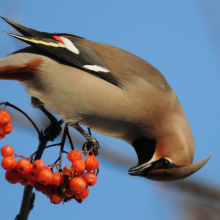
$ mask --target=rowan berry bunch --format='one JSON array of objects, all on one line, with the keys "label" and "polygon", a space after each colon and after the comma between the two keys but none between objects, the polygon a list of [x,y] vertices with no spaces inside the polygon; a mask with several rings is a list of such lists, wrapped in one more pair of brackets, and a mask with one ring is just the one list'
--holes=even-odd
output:
[{"label": "rowan berry bunch", "polygon": [[[36,160],[33,159],[34,155],[38,158],[40,158],[39,153],[41,151],[37,151],[28,158],[16,154],[10,145],[6,145],[1,148],[1,154],[3,158],[0,165],[6,170],[5,177],[6,180],[13,184],[19,183],[26,186],[30,185],[34,186],[37,191],[41,191],[49,198],[51,203],[58,204],[63,201],[66,202],[74,199],[80,203],[85,199],[86,199],[89,193],[89,187],[94,186],[97,180],[97,176],[99,171],[99,163],[93,152],[93,148],[89,144],[85,149],[89,149],[91,150],[81,152],[77,150],[75,150],[68,130],[68,125],[65,124],[63,135],[61,143],[55,144],[48,146],[45,145],[41,150],[45,150],[47,148],[60,145],[60,153],[58,158],[55,163],[47,166],[44,161],[40,159]],[[1,104],[5,104],[5,110],[0,110],[0,139],[4,138],[6,134],[11,133],[13,128],[10,115],[6,110],[6,105],[10,106],[25,115],[32,124],[41,138],[42,134],[30,117],[25,112],[9,103],[0,103]],[[71,166],[65,166],[62,170],[62,157],[63,153],[67,153],[67,159],[71,162]],[[68,138],[72,149],[69,153],[63,150],[64,148],[66,137]],[[52,172],[55,167],[56,172]],[[61,119],[60,125],[63,123]]]},{"label": "rowan berry bunch", "polygon": [[[37,191],[40,191],[50,198],[50,202],[55,204],[59,204],[63,201],[68,201],[74,199],[79,202],[81,202],[88,196],[89,192],[89,187],[94,186],[97,180],[98,169],[99,163],[97,159],[93,154],[89,156],[90,151],[88,152],[81,152],[77,150],[71,150],[67,155],[67,159],[72,163],[72,167],[66,166],[62,169],[58,169],[58,165],[54,164],[46,166],[45,162],[39,159],[33,162],[33,158],[34,154],[28,158],[15,154],[13,149],[10,145],[6,145],[1,148],[1,154],[3,158],[1,162],[1,166],[6,169],[5,178],[8,181],[12,184],[19,183],[26,186],[30,185],[34,186]],[[54,167],[58,170],[54,173],[52,171]],[[17,161],[16,158],[21,158]]]},{"label": "rowan berry bunch", "polygon": [[0,139],[3,139],[6,135],[7,134],[11,133],[13,129],[13,125],[11,123],[11,117],[9,113],[5,110],[0,110]]}]

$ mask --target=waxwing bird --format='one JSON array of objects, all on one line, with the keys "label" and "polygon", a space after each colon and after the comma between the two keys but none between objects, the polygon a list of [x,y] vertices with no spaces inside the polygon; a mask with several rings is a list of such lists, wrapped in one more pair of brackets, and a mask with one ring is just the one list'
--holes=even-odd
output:
[{"label": "waxwing bird", "polygon": [[162,74],[149,63],[126,51],[109,45],[92,41],[75,35],[63,33],[53,34],[42,32],[27,28],[1,17],[4,20],[22,34],[22,36],[1,31],[6,34],[32,45],[0,59],[0,79],[9,80],[17,80],[26,86],[27,93],[46,105],[50,106],[65,122],[74,127],[79,124],[88,127],[101,134],[121,139],[134,147],[138,157],[138,164],[129,170],[129,174],[135,176],[142,176],[154,180],[164,181],[181,179],[189,176],[198,170],[208,161],[210,157],[193,164],[194,152],[194,141],[189,123],[176,95]]}]

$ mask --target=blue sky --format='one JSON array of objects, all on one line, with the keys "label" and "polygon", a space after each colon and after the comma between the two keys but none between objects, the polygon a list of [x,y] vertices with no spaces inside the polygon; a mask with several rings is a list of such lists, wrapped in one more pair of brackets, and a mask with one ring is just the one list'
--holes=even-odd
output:
[{"label": "blue sky", "polygon": [[[49,0],[42,2],[34,0],[30,1],[13,1],[1,0],[0,15],[28,27],[47,32],[63,32],[75,34],[92,40],[109,44],[129,51],[149,62],[162,72],[168,82],[177,94],[190,123],[196,143],[195,156],[195,161],[202,159],[213,153],[212,157],[208,164],[190,178],[219,187],[220,179],[219,163],[220,153],[220,137],[219,132],[220,118],[219,114],[220,106],[219,96],[220,92],[220,65],[219,60],[220,56],[219,33],[219,2],[204,0],[166,1],[162,0],[152,1],[128,0],[124,1],[108,0],[104,1],[72,0],[55,1]],[[36,193],[35,206],[30,215],[30,219],[63,219],[67,218],[86,219],[117,219],[124,220],[137,219],[141,220],[148,219],[181,219],[179,213],[183,213],[180,208],[181,200],[180,195],[175,201],[172,189],[156,182],[137,177],[132,177],[127,174],[128,167],[113,163],[100,156],[100,172],[97,183],[90,191],[89,197],[81,204],[73,202],[58,206],[50,204],[48,199],[40,193]],[[19,211],[23,190],[21,185],[11,185],[4,180],[4,172],[1,168],[0,172],[1,184],[1,198],[0,202],[2,219],[13,219]],[[0,81],[1,91],[0,95],[1,101],[8,101],[21,108],[34,118],[39,117],[39,111],[30,107],[30,97],[24,92],[24,88],[18,82]],[[2,141],[0,145],[11,144],[17,153],[28,157],[35,150],[38,142],[36,134],[28,129],[21,129],[16,123],[13,133]],[[109,147],[120,154],[124,154],[130,160],[137,160],[134,149],[122,141],[94,134],[101,144],[102,148]],[[0,34],[0,59],[26,45],[10,37]],[[56,159],[58,152],[54,149],[47,151],[43,158],[50,163]],[[10,32],[14,31],[4,21],[0,21],[0,29]]]}]

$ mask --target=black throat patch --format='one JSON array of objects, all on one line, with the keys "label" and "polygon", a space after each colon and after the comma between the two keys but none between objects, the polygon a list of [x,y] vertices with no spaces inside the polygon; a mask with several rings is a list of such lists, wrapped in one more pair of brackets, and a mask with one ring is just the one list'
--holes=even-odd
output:
[{"label": "black throat patch", "polygon": [[132,145],[134,148],[137,154],[138,158],[138,165],[143,164],[149,161],[153,156],[155,152],[156,146],[156,141],[155,139],[151,139],[144,137],[140,137],[140,138],[133,141]]}]

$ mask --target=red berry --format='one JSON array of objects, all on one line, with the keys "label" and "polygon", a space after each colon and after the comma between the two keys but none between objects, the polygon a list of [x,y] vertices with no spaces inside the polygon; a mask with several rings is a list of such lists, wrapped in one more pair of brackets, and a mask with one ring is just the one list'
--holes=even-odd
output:
[{"label": "red berry", "polygon": [[31,185],[34,185],[36,181],[37,182],[38,182],[32,175],[32,169],[34,169],[33,166],[33,164],[31,164],[32,166],[30,170],[26,173],[22,173],[22,176],[28,179],[28,183]]},{"label": "red berry", "polygon": [[34,186],[37,182],[38,184],[38,180],[34,179],[32,176],[28,176],[28,181],[29,185],[30,185]]},{"label": "red berry", "polygon": [[78,173],[82,173],[85,169],[85,161],[84,163],[83,159],[77,159],[79,160],[74,160],[72,164],[72,168]]},{"label": "red berry", "polygon": [[13,125],[11,123],[7,123],[7,124],[3,126],[4,130],[4,133],[7,134],[11,133],[13,129]]},{"label": "red berry", "polygon": [[23,174],[19,173],[18,180],[19,183],[23,185],[28,186],[29,185],[28,180],[28,178],[21,175]]},{"label": "red berry", "polygon": [[38,191],[42,192],[44,190],[45,186],[41,184],[37,181],[34,185],[35,189]]},{"label": "red berry", "polygon": [[12,162],[13,164],[15,160],[16,161],[14,157],[4,157],[1,162],[1,167],[7,170],[11,170],[12,164]]},{"label": "red berry", "polygon": [[64,178],[62,174],[58,171],[57,172],[53,174],[53,179],[51,183],[50,184],[50,185],[57,186],[57,187],[61,186],[64,180]]},{"label": "red berry", "polygon": [[4,125],[11,122],[11,118],[10,114],[6,111],[4,110],[0,110],[0,125]]},{"label": "red berry", "polygon": [[45,186],[42,191],[46,196],[50,197],[53,193],[52,189],[50,188],[52,187],[47,187]]},{"label": "red berry", "polygon": [[68,166],[66,166],[64,167],[62,173],[63,171],[64,180],[66,181],[70,180],[74,177],[75,173],[74,169]]},{"label": "red berry", "polygon": [[94,186],[97,181],[97,177],[96,174],[89,172],[88,172],[84,174],[83,178],[89,187],[90,186]]},{"label": "red berry", "polygon": [[60,193],[55,192],[57,193],[52,194],[50,197],[50,202],[54,204],[59,204],[63,201],[64,197],[65,196],[58,194]]},{"label": "red berry", "polygon": [[92,156],[87,157],[85,161],[85,165],[87,170],[96,170],[98,168],[99,164],[98,160],[97,159],[94,155],[90,155]]},{"label": "red berry", "polygon": [[71,197],[76,195],[77,193],[76,192],[71,190],[72,189],[68,189],[67,193],[65,194],[67,197]]},{"label": "red berry", "polygon": [[81,199],[82,201],[87,198],[87,197],[89,193],[89,189],[87,187],[84,191],[76,195],[76,196],[77,199]]},{"label": "red berry", "polygon": [[27,159],[25,158],[20,159],[17,163],[17,171],[21,173],[27,173],[31,170],[32,166],[31,162]]},{"label": "red berry", "polygon": [[73,178],[69,183],[69,186],[71,190],[74,190],[79,193],[84,191],[86,187],[86,183],[82,177],[77,177]]},{"label": "red berry", "polygon": [[81,152],[77,150],[73,150],[69,151],[69,153],[67,155],[68,160],[71,162],[73,162],[75,160],[81,159],[82,157]]},{"label": "red berry", "polygon": [[0,135],[5,133],[4,130],[4,126],[2,125],[0,125]]},{"label": "red berry", "polygon": [[0,140],[4,138],[6,135],[7,134],[0,134]]},{"label": "red berry", "polygon": [[46,168],[46,165],[44,161],[40,159],[36,160],[33,164],[33,166],[36,171],[36,172],[40,172]]},{"label": "red berry", "polygon": [[39,171],[38,173],[32,165],[31,171],[30,169],[31,176],[35,179],[37,179]]},{"label": "red berry", "polygon": [[1,150],[1,155],[4,157],[8,157],[13,155],[14,154],[14,150],[11,145],[6,145],[2,147]]},{"label": "red berry", "polygon": [[22,177],[23,176],[28,178],[33,176],[32,175],[31,172],[33,168],[33,164],[31,164],[31,168],[28,172],[24,173],[22,173]]},{"label": "red berry", "polygon": [[53,174],[51,170],[46,168],[47,169],[45,169],[38,173],[38,180],[41,184],[46,185],[50,184],[52,182],[53,178]]},{"label": "red berry", "polygon": [[10,169],[6,171],[5,175],[5,179],[11,183],[11,184],[15,184],[18,183],[19,175],[19,173],[15,173],[11,170]]},{"label": "red berry", "polygon": [[17,170],[17,161],[16,160],[12,162],[11,166],[11,170],[15,173],[19,172]]}]

